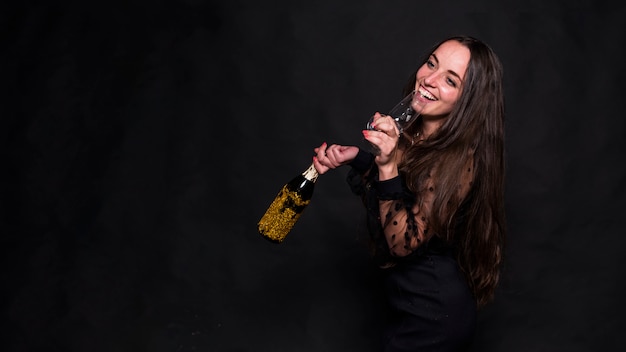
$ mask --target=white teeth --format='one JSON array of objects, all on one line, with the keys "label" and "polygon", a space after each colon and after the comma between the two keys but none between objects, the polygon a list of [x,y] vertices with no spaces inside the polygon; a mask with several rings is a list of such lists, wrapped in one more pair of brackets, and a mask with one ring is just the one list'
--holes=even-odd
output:
[{"label": "white teeth", "polygon": [[419,94],[423,96],[425,98],[432,101],[436,100],[436,98],[429,92],[421,88],[418,89]]}]

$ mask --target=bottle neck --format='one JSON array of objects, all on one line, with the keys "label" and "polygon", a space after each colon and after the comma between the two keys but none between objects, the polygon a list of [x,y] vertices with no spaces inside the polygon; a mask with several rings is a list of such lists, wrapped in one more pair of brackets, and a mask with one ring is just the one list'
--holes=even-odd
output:
[{"label": "bottle neck", "polygon": [[308,180],[312,182],[316,182],[317,179],[319,174],[318,173],[313,164],[311,164],[308,169],[303,172],[302,175],[304,177]]}]

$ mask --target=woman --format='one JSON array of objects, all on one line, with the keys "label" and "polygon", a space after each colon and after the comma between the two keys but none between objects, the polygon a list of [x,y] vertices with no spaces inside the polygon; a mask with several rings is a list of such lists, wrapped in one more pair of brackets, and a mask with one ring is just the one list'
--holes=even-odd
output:
[{"label": "woman", "polygon": [[375,258],[382,269],[390,311],[389,322],[384,341],[385,351],[458,351],[468,348],[473,337],[476,321],[476,310],[492,299],[499,277],[499,269],[502,259],[505,231],[503,196],[504,182],[504,110],[501,63],[491,49],[479,40],[465,36],[449,38],[436,45],[413,76],[404,92],[415,91],[412,106],[420,116],[401,132],[391,117],[375,113],[373,119],[374,130],[363,130],[363,136],[380,152],[375,155],[355,146],[323,145],[315,149],[314,165],[320,175],[343,164],[352,166],[348,180],[354,192],[362,197],[366,210]]}]

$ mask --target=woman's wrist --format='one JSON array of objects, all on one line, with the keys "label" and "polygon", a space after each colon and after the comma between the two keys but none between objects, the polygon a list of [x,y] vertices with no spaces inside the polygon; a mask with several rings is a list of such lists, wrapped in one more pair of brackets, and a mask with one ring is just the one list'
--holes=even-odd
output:
[{"label": "woman's wrist", "polygon": [[386,165],[382,167],[380,165],[378,168],[378,177],[379,181],[383,181],[391,179],[396,177],[399,175],[398,170],[396,165]]},{"label": "woman's wrist", "polygon": [[373,182],[373,186],[376,190],[376,193],[379,200],[392,200],[404,198],[404,196],[406,193],[404,183],[401,177],[399,175],[388,179],[380,179]]}]

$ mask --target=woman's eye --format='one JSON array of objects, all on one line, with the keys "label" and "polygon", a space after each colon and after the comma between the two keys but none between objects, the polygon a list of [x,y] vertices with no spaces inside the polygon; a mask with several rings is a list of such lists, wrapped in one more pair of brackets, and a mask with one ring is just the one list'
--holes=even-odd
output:
[{"label": "woman's eye", "polygon": [[428,67],[433,68],[435,66],[433,62],[431,61],[433,60],[428,60],[426,64]]},{"label": "woman's eye", "polygon": [[452,79],[450,78],[448,78],[446,79],[448,84],[453,87],[456,87],[457,86],[456,82]]}]

